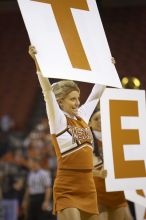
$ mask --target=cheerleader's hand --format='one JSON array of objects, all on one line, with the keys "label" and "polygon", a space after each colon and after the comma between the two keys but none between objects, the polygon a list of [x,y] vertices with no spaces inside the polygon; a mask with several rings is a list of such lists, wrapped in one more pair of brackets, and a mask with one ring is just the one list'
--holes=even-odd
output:
[{"label": "cheerleader's hand", "polygon": [[111,59],[113,64],[115,65],[116,63],[115,58],[113,56],[112,59]]},{"label": "cheerleader's hand", "polygon": [[30,45],[29,48],[28,52],[32,59],[34,60],[36,67],[37,72],[41,72],[40,69],[40,68],[37,61],[36,56],[37,52],[36,48],[32,45]]},{"label": "cheerleader's hand", "polygon": [[35,54],[36,56],[37,53],[36,48],[32,45],[30,45],[29,48],[28,52],[30,56],[31,56],[34,61],[36,60]]},{"label": "cheerleader's hand", "polygon": [[102,178],[106,178],[107,176],[107,170],[106,170],[102,168],[100,171],[100,177]]},{"label": "cheerleader's hand", "polygon": [[102,178],[106,178],[107,176],[107,170],[104,170],[102,167],[99,171],[99,169],[93,169],[93,176]]}]

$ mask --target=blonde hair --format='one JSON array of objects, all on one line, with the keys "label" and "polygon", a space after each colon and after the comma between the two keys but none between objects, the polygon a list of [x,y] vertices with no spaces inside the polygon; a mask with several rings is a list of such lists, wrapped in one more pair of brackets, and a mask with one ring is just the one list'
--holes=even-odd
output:
[{"label": "blonde hair", "polygon": [[52,84],[52,89],[55,95],[57,102],[58,102],[66,97],[70,92],[75,91],[76,91],[80,93],[80,90],[78,86],[74,81],[68,80],[62,80],[56,83]]}]

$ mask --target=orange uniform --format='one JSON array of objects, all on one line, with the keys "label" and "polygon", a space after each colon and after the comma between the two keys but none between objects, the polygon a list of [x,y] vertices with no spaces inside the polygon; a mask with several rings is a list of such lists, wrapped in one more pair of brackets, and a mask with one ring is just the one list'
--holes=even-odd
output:
[{"label": "orange uniform", "polygon": [[[52,135],[52,137],[57,156],[58,160],[58,170],[54,185],[54,212],[64,209],[64,208],[75,207],[86,212],[91,213],[98,214],[97,203],[96,192],[93,177],[92,171],[93,167],[92,152],[93,151],[92,146],[92,135],[90,130],[88,126],[82,119],[78,117],[77,120],[73,119],[67,117],[67,122],[68,126],[65,130],[57,135]],[[69,140],[70,138],[72,142],[70,145],[70,149],[66,150],[67,151],[61,153],[57,138],[61,139],[63,135],[67,135]]]},{"label": "orange uniform", "polygon": [[89,213],[98,214],[96,191],[92,172],[93,166],[92,153],[92,136],[88,124],[90,118],[94,110],[105,87],[101,85],[94,85],[93,89],[85,103],[78,110],[78,116],[72,118],[68,113],[64,112],[60,108],[53,92],[50,84],[47,78],[44,78],[39,72],[38,75],[39,81],[43,91],[44,97],[46,104],[47,115],[49,120],[50,131],[57,156],[58,164],[57,174],[54,185],[54,213],[63,209],[71,207],[79,209]]},{"label": "orange uniform", "polygon": [[[123,207],[127,206],[127,204],[124,193],[123,191],[110,192],[106,192],[105,181],[105,179],[100,177],[94,176],[94,179],[97,192],[97,198],[100,212],[104,211],[104,209],[108,208],[113,209],[121,207]],[[94,169],[100,170],[103,166],[103,163],[102,152],[99,157],[98,157],[94,155],[93,158],[94,165]],[[98,140],[99,141],[95,140],[94,142],[94,148],[98,148],[99,152],[101,152],[102,151],[102,142]],[[100,148],[101,150],[99,150]],[[100,158],[102,159],[99,159]]]}]

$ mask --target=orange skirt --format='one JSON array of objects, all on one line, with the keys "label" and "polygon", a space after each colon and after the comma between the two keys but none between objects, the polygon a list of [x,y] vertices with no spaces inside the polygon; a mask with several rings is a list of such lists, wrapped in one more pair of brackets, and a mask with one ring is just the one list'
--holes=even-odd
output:
[{"label": "orange skirt", "polygon": [[121,207],[123,207],[127,206],[127,204],[124,193],[123,191],[110,192],[106,192],[105,181],[103,178],[98,177],[94,177],[95,184],[97,192],[97,198],[99,206],[100,207],[104,207],[108,208],[113,209]]},{"label": "orange skirt", "polygon": [[57,170],[57,175],[55,179],[53,190],[54,204],[53,214],[57,214],[55,213],[66,208],[76,208],[85,212],[93,214],[98,214],[97,202],[97,198],[95,186],[93,176],[92,170]]}]

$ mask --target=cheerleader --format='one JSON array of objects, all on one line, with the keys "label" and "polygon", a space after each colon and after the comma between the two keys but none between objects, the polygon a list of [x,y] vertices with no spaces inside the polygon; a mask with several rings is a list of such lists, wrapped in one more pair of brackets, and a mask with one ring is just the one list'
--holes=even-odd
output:
[{"label": "cheerleader", "polygon": [[93,160],[94,167],[93,171],[95,184],[97,193],[98,206],[99,210],[99,214],[98,219],[101,220],[127,220],[131,220],[133,219],[129,210],[129,208],[126,200],[123,191],[113,192],[106,192],[105,183],[105,178],[107,174],[107,171],[103,169],[103,157],[102,144],[101,129],[101,125],[100,112],[98,111],[93,114],[90,120],[89,124],[91,128],[93,136],[94,141],[94,145]]},{"label": "cheerleader", "polygon": [[59,220],[97,220],[98,213],[96,191],[94,182],[92,168],[93,170],[92,147],[92,135],[88,123],[91,116],[105,88],[106,87],[97,84],[93,87],[92,91],[84,105],[80,106],[80,90],[75,82],[68,80],[59,81],[51,86],[47,78],[43,77],[40,70],[35,57],[36,51],[34,47],[30,46],[29,53],[34,60],[36,65],[38,78],[41,86],[45,101],[51,136],[57,156],[58,166],[54,186],[54,208],[53,212],[57,214]]}]

